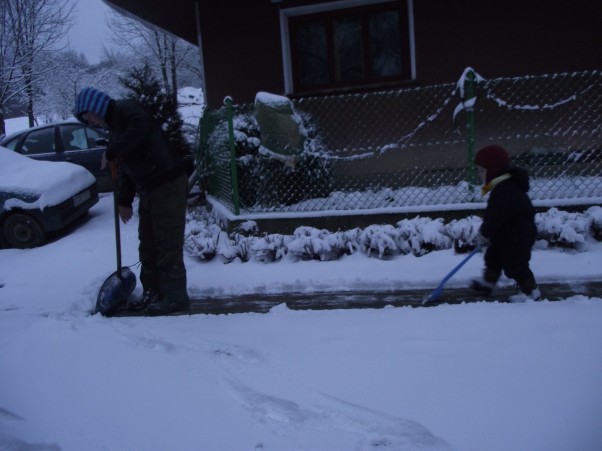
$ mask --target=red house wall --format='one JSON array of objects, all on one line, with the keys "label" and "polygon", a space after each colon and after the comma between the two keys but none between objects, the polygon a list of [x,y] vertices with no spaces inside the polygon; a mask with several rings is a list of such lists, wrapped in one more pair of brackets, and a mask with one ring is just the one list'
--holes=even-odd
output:
[{"label": "red house wall", "polygon": [[[487,78],[602,69],[602,0],[575,0],[571,2],[551,2],[547,0],[524,0],[520,1],[496,0],[413,0],[414,16],[417,84],[443,83],[456,81],[467,66],[473,67],[478,73]],[[284,93],[284,85],[279,17],[279,8],[283,8],[318,2],[285,0],[277,4],[267,0],[244,0],[224,2],[220,0],[201,1],[201,25],[208,104],[211,109],[220,107],[226,94],[232,96],[235,103],[252,102],[257,91]]]}]

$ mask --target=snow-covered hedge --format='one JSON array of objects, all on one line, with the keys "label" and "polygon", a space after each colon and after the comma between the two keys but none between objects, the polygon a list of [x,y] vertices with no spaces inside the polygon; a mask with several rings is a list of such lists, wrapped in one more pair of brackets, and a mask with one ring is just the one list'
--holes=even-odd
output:
[{"label": "snow-covered hedge", "polygon": [[[254,221],[246,221],[228,235],[215,217],[200,209],[188,214],[184,249],[193,257],[203,260],[210,260],[220,255],[226,263],[238,259],[244,262],[251,260],[266,262],[279,261],[283,259],[328,261],[359,252],[368,256],[383,259],[409,254],[420,256],[433,251],[454,248],[456,252],[463,253],[474,249],[477,235],[482,221],[480,217],[473,216],[444,223],[442,218],[433,219],[419,216],[400,221],[395,225],[371,225],[362,230],[358,228],[346,231],[331,232],[306,226],[298,227],[292,235],[272,234],[262,234]],[[537,247],[568,247],[583,251],[587,249],[587,241],[602,240],[602,207],[594,206],[582,213],[571,213],[552,208],[545,212],[536,214],[537,236]]]}]

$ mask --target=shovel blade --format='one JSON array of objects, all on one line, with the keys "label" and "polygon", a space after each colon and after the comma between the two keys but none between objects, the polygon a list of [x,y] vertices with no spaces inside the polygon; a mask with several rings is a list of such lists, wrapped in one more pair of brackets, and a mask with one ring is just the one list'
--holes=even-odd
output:
[{"label": "shovel blade", "polygon": [[439,299],[443,291],[443,287],[441,286],[440,286],[436,288],[436,289],[423,299],[422,304],[424,305],[430,302],[433,302]]},{"label": "shovel blade", "polygon": [[482,250],[478,247],[473,250],[455,267],[444,278],[437,288],[431,293],[429,297],[425,298],[422,303],[423,305],[429,302],[434,302],[439,298],[443,291],[445,285],[450,278],[471,258]]},{"label": "shovel blade", "polygon": [[136,276],[129,268],[124,267],[110,275],[105,281],[101,287],[97,300],[96,307],[94,313],[100,313],[103,315],[110,314],[115,308],[124,303],[136,287]]}]

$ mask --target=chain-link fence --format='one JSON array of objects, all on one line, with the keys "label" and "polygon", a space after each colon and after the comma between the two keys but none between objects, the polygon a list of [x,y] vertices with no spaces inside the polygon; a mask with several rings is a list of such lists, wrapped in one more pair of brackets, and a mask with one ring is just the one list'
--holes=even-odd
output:
[{"label": "chain-link fence", "polygon": [[259,125],[255,104],[233,105],[226,99],[224,108],[206,113],[201,122],[200,173],[207,181],[207,190],[236,214],[262,212],[305,212],[331,210],[385,209],[399,207],[427,207],[482,202],[472,162],[475,150],[486,144],[498,144],[509,150],[514,163],[527,169],[531,176],[531,199],[553,205],[602,198],[602,75],[599,71],[485,80],[468,68],[457,83],[370,93],[303,98],[292,100],[292,117],[302,138],[302,146],[292,146],[285,136],[270,136],[271,128]]}]

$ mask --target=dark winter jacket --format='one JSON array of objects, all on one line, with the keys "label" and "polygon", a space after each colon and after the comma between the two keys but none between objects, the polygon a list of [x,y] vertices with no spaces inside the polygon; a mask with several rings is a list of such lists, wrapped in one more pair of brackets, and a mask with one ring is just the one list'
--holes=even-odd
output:
[{"label": "dark winter jacket", "polygon": [[178,153],[172,148],[164,137],[160,126],[144,109],[139,103],[133,100],[111,100],[106,117],[111,133],[107,150],[107,156],[109,160],[117,159],[120,167],[119,188],[119,204],[123,206],[131,206],[136,191],[151,191],[163,184],[185,174],[184,164]]},{"label": "dark winter jacket", "polygon": [[529,177],[526,171],[517,167],[511,167],[508,171],[509,177],[495,185],[490,193],[481,228],[481,234],[496,244],[508,243],[509,245],[525,247],[530,249],[534,243],[536,235],[536,228],[534,220],[535,210],[527,194],[529,187]]}]

